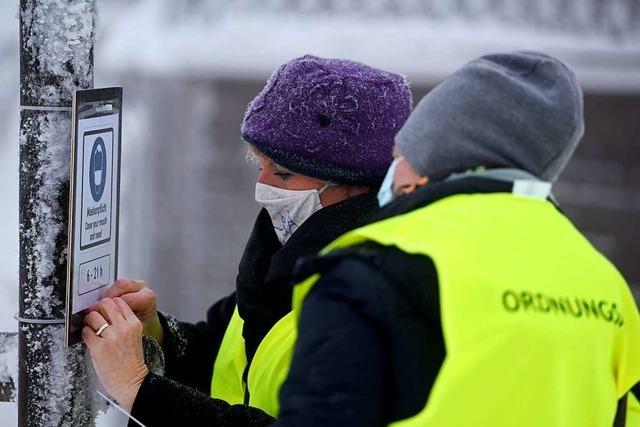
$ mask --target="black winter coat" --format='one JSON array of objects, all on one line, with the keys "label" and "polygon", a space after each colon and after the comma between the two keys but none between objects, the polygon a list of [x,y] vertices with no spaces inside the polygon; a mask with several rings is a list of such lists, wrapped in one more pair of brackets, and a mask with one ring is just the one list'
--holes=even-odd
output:
[{"label": "black winter coat", "polygon": [[146,377],[135,400],[132,415],[148,426],[265,426],[274,419],[260,410],[243,405],[233,405],[210,397],[210,387],[215,358],[236,304],[244,323],[243,335],[249,364],[260,342],[273,325],[291,310],[292,274],[296,261],[301,257],[316,253],[343,233],[361,226],[377,207],[375,192],[369,192],[319,210],[299,227],[284,246],[279,243],[268,214],[263,209],[258,216],[240,263],[235,292],[212,306],[207,313],[207,320],[196,324],[179,322],[168,316],[160,316],[165,335],[163,346],[165,361],[165,377],[150,374]]}]

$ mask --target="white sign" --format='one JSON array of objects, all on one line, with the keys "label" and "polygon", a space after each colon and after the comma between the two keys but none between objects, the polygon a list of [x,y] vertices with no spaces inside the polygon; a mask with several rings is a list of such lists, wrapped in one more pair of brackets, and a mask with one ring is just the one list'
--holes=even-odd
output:
[{"label": "white sign", "polygon": [[74,125],[70,209],[69,252],[67,283],[67,345],[78,341],[85,310],[102,298],[108,286],[117,279],[119,204],[120,124],[121,88],[116,88],[76,91],[74,98]]},{"label": "white sign", "polygon": [[75,314],[87,308],[101,298],[106,286],[115,281],[115,264],[110,260],[115,257],[116,246],[112,238],[115,233],[114,225],[117,220],[117,193],[119,172],[118,167],[118,132],[119,114],[112,114],[104,116],[79,120],[77,129],[78,141],[74,158],[79,160],[75,172],[75,193],[73,259],[74,282],[71,314]]}]

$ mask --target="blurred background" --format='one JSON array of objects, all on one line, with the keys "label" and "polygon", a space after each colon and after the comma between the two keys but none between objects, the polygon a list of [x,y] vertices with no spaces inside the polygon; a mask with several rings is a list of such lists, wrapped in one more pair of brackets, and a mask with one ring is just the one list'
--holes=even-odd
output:
[{"label": "blurred background", "polygon": [[[308,53],[356,60],[409,76],[416,102],[445,76],[469,60],[486,53],[518,49],[539,50],[558,57],[574,68],[585,90],[586,136],[555,190],[564,211],[600,250],[611,258],[637,290],[640,286],[640,0],[110,0],[98,1],[98,27],[95,54],[95,86],[123,85],[124,89],[120,276],[146,279],[158,293],[160,309],[191,321],[202,319],[208,306],[234,289],[238,262],[258,209],[253,199],[256,168],[245,161],[245,146],[240,139],[240,126],[247,103],[261,90],[271,72],[284,61]],[[17,311],[17,268],[18,86],[19,82],[17,1],[1,1],[0,6],[0,272],[0,330],[16,330],[11,314]]]}]

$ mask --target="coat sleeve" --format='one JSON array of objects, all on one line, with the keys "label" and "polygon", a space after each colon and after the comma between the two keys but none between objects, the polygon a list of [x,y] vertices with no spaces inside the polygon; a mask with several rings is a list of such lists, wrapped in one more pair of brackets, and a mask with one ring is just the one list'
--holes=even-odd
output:
[{"label": "coat sleeve", "polygon": [[364,301],[362,294],[358,295],[357,287],[365,285],[374,289],[384,285],[380,282],[385,280],[381,275],[364,263],[350,260],[341,262],[318,281],[305,300],[301,313],[298,338],[289,375],[280,393],[281,407],[280,417],[275,425],[279,427],[304,426],[308,427],[325,426],[376,427],[386,425],[385,393],[389,383],[389,358],[387,341],[380,319],[385,306],[379,292],[367,292],[368,301]]},{"label": "coat sleeve", "polygon": [[207,311],[207,320],[194,324],[178,321],[173,317],[160,314],[160,319],[164,332],[164,341],[162,346],[165,362],[165,377],[191,387],[209,395],[214,362],[226,330],[234,310],[236,301],[235,292],[215,304]]},{"label": "coat sleeve", "polygon": [[[131,413],[132,416],[148,427],[165,426],[249,427],[263,427],[269,425],[274,419],[257,408],[240,405],[232,405],[222,400],[211,398],[207,395],[191,388],[154,374],[148,374],[140,388]],[[128,425],[132,427],[139,427],[132,419]]]}]

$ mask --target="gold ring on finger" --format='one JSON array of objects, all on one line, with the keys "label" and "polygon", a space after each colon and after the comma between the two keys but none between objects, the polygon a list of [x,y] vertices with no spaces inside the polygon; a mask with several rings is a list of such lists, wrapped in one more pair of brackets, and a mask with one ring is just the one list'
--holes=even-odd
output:
[{"label": "gold ring on finger", "polygon": [[95,334],[99,337],[101,337],[101,335],[104,331],[106,329],[111,325],[109,323],[105,323],[97,330],[96,330]]}]

